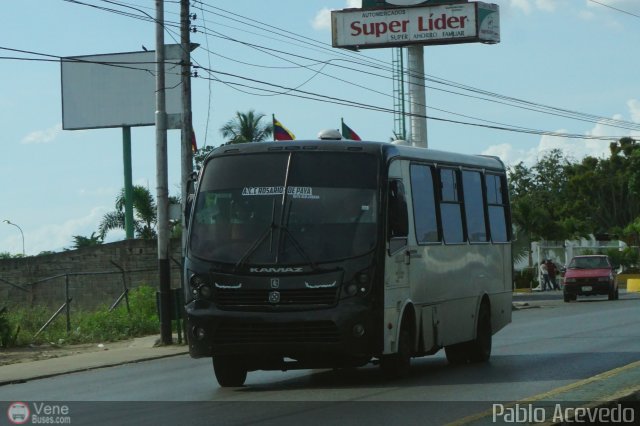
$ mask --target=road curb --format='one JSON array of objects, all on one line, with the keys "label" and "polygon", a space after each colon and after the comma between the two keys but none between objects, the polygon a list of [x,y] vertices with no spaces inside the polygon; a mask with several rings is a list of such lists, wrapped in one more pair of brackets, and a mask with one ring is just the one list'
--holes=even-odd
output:
[{"label": "road curb", "polygon": [[[564,404],[568,406],[593,409],[607,407],[621,402],[640,401],[640,360],[561,387],[518,401],[505,403],[503,407],[521,410],[528,414],[537,410],[544,410],[546,419],[553,419],[554,415],[549,415],[559,405]],[[477,425],[484,425],[510,422],[504,421],[494,421],[494,408],[469,416],[448,424],[448,426]],[[572,422],[572,418],[564,418],[563,421],[554,421],[534,422],[541,425],[559,425]]]},{"label": "road curb", "polygon": [[[93,370],[153,360],[178,356],[188,354],[188,349],[184,348],[170,353],[159,353],[156,355],[132,356],[113,361],[108,360],[94,363],[89,365],[78,365],[66,367],[61,367],[55,370],[47,369],[44,363],[51,362],[52,359],[13,364],[0,367],[0,371],[8,371],[13,368],[14,369],[19,368],[23,369],[33,367],[38,363],[37,367],[32,370],[34,374],[28,374],[18,377],[14,377],[7,379],[0,379],[0,386],[15,384],[25,383],[29,381],[43,379],[73,373]],[[72,364],[74,359],[78,360],[77,356],[70,355],[54,359],[62,361],[67,361]]]}]

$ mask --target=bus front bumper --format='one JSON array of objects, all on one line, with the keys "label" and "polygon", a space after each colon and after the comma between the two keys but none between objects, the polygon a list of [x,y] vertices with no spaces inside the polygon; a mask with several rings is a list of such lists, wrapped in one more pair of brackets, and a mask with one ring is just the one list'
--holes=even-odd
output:
[{"label": "bus front bumper", "polygon": [[334,363],[340,364],[340,360],[369,359],[377,353],[374,342],[381,340],[375,338],[374,321],[370,308],[361,303],[343,301],[333,308],[324,309],[270,312],[260,311],[219,310],[213,303],[194,301],[186,305],[188,338],[190,354],[195,358],[222,355],[235,355],[254,362],[259,358],[270,359],[290,358],[304,363],[306,368],[329,366]]}]

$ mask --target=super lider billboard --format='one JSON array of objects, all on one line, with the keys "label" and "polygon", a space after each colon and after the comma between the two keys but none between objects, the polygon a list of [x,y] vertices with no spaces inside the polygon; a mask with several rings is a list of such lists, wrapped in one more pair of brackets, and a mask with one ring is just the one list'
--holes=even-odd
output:
[{"label": "super lider billboard", "polygon": [[339,11],[332,11],[332,41],[334,47],[357,49],[402,46],[417,44],[425,45],[467,43],[471,42],[496,43],[500,42],[499,19],[499,5],[480,2],[470,2],[469,3],[443,4],[404,8],[400,7],[377,9],[347,9]]}]

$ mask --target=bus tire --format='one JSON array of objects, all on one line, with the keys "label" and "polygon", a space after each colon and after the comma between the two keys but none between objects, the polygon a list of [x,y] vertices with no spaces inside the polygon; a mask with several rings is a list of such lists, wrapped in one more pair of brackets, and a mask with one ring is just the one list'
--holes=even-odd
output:
[{"label": "bus tire", "polygon": [[213,356],[213,366],[215,375],[218,382],[221,387],[239,387],[244,385],[247,375],[247,369],[241,361],[231,356]]},{"label": "bus tire", "polygon": [[466,364],[469,360],[469,351],[468,347],[470,342],[461,343],[450,345],[445,347],[445,352],[447,360],[450,364],[455,365]]},{"label": "bus tire", "polygon": [[385,376],[389,378],[399,378],[407,376],[409,373],[413,346],[411,336],[407,329],[403,327],[400,333],[400,338],[398,346],[398,352],[395,354],[381,356],[380,366]]},{"label": "bus tire", "polygon": [[492,334],[491,317],[489,305],[486,303],[482,303],[479,311],[478,318],[476,338],[469,342],[469,357],[470,361],[475,363],[480,362],[485,362],[489,360],[491,354],[492,344]]}]

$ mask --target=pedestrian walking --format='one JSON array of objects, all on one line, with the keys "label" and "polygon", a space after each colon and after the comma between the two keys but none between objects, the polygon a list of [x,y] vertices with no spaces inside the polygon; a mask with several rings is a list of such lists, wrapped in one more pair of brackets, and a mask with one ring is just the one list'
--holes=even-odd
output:
[{"label": "pedestrian walking", "polygon": [[543,260],[540,264],[539,269],[541,277],[541,281],[540,288],[541,286],[541,291],[546,291],[547,285],[549,288],[549,290],[553,290],[553,286],[550,281],[549,276],[549,274],[547,266],[546,261]]},{"label": "pedestrian walking", "polygon": [[552,289],[556,290],[560,290],[560,288],[557,282],[556,277],[556,276],[558,269],[554,262],[550,259],[549,258],[546,262],[549,280],[552,285]]}]

